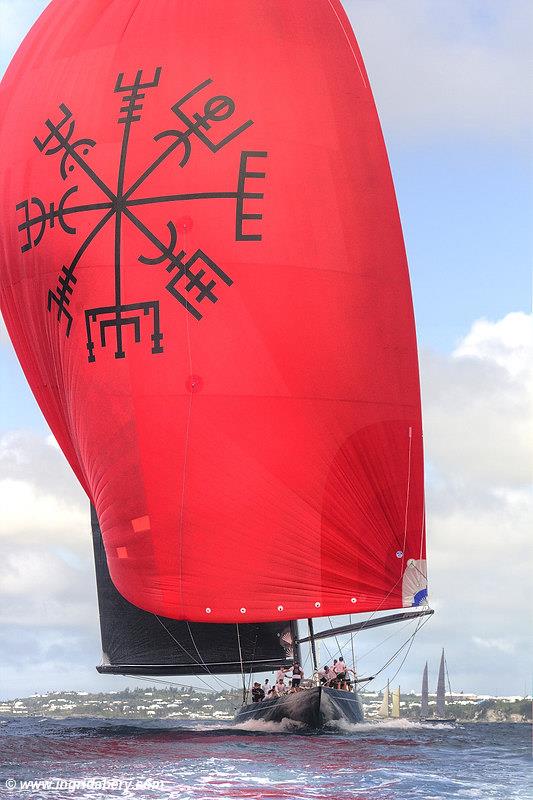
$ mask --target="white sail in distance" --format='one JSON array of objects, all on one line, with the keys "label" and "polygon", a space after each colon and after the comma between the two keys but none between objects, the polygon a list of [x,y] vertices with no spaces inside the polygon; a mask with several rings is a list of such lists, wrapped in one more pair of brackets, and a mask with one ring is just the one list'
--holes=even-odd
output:
[{"label": "white sail in distance", "polygon": [[400,718],[400,685],[393,693],[392,696],[392,717],[398,719]]},{"label": "white sail in distance", "polygon": [[378,713],[380,717],[389,718],[389,685],[388,681],[385,689],[384,689],[382,702]]}]

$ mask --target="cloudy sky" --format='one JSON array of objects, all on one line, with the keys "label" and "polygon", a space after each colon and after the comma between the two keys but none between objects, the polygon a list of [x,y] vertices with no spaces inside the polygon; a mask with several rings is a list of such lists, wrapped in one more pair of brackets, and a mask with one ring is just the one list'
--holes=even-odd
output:
[{"label": "cloudy sky", "polygon": [[[530,85],[533,6],[528,0],[344,0],[369,72],[389,151],[408,250],[420,347],[427,468],[430,601],[437,613],[422,630],[399,676],[404,689],[417,688],[425,659],[430,658],[434,680],[441,645],[445,645],[454,690],[518,695],[531,685],[532,467],[531,386],[533,371],[531,296],[532,130]],[[119,688],[126,680],[99,677],[93,669],[100,657],[87,502],[72,476],[24,382],[4,328],[0,332],[0,628],[1,698],[57,688],[94,689]],[[47,4],[41,0],[0,0],[0,75],[32,22]],[[369,633],[356,639],[361,671],[373,671],[406,635],[395,633],[377,652],[365,654],[390,633]]]}]

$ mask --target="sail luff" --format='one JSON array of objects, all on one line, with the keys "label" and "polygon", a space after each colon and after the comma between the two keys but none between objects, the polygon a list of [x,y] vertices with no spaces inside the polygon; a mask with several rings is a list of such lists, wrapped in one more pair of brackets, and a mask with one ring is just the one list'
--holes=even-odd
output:
[{"label": "sail luff", "polygon": [[388,681],[385,689],[384,689],[382,702],[379,710],[378,715],[385,718],[389,718],[389,683]]},{"label": "sail luff", "polygon": [[400,689],[399,685],[392,695],[392,717],[398,719],[400,718],[400,696],[401,698]]},{"label": "sail luff", "polygon": [[423,719],[427,717],[429,712],[428,703],[428,666],[426,661],[423,673],[422,682],[420,715]]},{"label": "sail luff", "polygon": [[436,712],[437,716],[445,716],[445,663],[444,650],[443,648],[441,658],[437,686],[437,695]]}]

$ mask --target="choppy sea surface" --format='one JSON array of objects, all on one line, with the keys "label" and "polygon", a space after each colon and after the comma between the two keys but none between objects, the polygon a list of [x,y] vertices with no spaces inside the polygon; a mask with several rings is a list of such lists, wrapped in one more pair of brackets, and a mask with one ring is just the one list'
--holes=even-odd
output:
[{"label": "choppy sea surface", "polygon": [[531,726],[524,724],[469,724],[433,727],[402,720],[360,724],[312,735],[286,724],[252,722],[239,727],[219,722],[126,721],[83,718],[0,718],[0,795],[13,798],[79,799],[126,798],[192,800],[276,799],[355,800],[439,800],[446,798],[533,800],[533,760],[531,754]]}]

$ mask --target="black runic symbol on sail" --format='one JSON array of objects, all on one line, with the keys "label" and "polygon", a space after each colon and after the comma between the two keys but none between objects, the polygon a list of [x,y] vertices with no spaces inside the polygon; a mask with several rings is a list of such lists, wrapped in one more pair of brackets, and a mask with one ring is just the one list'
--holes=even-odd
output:
[{"label": "black runic symbol on sail", "polygon": [[38,150],[46,156],[60,155],[59,172],[63,181],[78,170],[104,195],[100,202],[74,204],[73,197],[80,189],[76,184],[66,190],[58,202],[45,202],[35,195],[16,204],[16,210],[22,218],[17,227],[22,237],[21,251],[25,253],[39,245],[47,229],[53,230],[57,219],[58,227],[69,236],[76,234],[75,219],[78,214],[100,211],[104,214],[82,242],[68,265],[62,265],[56,284],[47,294],[47,311],[57,310],[57,320],[66,319],[65,334],[69,337],[74,321],[70,302],[79,280],[76,271],[79,261],[108,222],[114,219],[114,297],[112,302],[84,311],[88,361],[94,363],[96,343],[105,349],[111,333],[115,346],[114,358],[126,357],[124,331],[132,331],[135,344],[141,341],[143,320],[150,325],[151,353],[163,353],[159,300],[124,302],[121,263],[124,220],[135,227],[146,239],[152,253],[138,255],[139,262],[148,266],[163,266],[172,277],[164,287],[195,320],[202,320],[206,307],[219,301],[221,287],[231,287],[233,281],[212,257],[199,248],[188,253],[178,245],[178,229],[172,219],[167,222],[169,236],[167,244],[137,216],[136,207],[194,201],[233,201],[235,212],[235,241],[261,241],[261,233],[257,226],[263,214],[249,211],[248,201],[262,201],[263,194],[257,181],[266,178],[259,159],[266,159],[267,153],[261,149],[241,151],[235,185],[229,190],[140,197],[135,193],[155,171],[176,151],[178,168],[185,169],[197,147],[215,155],[254,124],[251,119],[232,124],[231,118],[236,112],[235,100],[224,94],[212,94],[212,79],[205,80],[183,95],[170,109],[179,122],[153,136],[156,142],[164,141],[166,146],[130,186],[125,185],[126,166],[133,124],[140,122],[147,93],[159,86],[162,70],[158,66],[149,80],[143,79],[143,70],[138,69],[133,80],[119,73],[113,92],[120,94],[122,102],[117,123],[123,126],[122,141],[117,173],[116,189],[112,190],[91,166],[87,158],[97,142],[90,138],[77,136],[75,115],[65,103],[60,103],[59,111],[44,122],[44,132],[33,140]]}]

